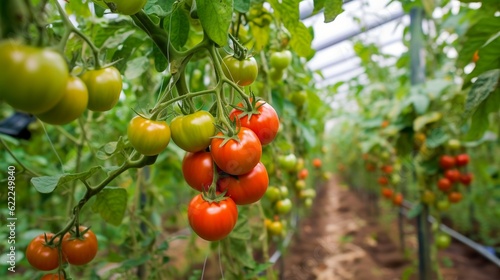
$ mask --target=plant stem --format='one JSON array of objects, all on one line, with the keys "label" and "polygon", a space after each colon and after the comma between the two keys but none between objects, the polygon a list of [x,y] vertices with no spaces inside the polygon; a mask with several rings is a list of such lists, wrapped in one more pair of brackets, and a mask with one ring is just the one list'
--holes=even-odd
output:
[{"label": "plant stem", "polygon": [[33,171],[27,167],[16,157],[12,151],[5,142],[2,138],[0,138],[0,142],[10,156],[20,165],[23,170],[27,172],[36,177],[42,176],[41,175]]}]

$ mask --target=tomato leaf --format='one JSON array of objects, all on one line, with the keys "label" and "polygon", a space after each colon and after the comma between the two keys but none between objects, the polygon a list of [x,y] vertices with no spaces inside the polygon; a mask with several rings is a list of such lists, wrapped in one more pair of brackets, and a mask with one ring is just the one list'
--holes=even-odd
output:
[{"label": "tomato leaf", "polygon": [[439,128],[433,129],[429,134],[426,139],[426,144],[428,148],[436,148],[443,144],[449,139],[449,135],[445,133],[445,132],[440,126]]},{"label": "tomato leaf", "polygon": [[462,118],[465,122],[478,108],[478,106],[482,104],[497,87],[500,79],[500,69],[496,69],[484,73],[480,75],[471,88],[468,94],[465,105],[465,109]]},{"label": "tomato leaf", "polygon": [[241,13],[245,13],[249,11],[250,7],[250,0],[234,0],[234,9],[239,12]]},{"label": "tomato leaf", "polygon": [[153,44],[153,50],[152,54],[154,59],[155,68],[157,72],[163,72],[168,66],[168,62],[167,60],[161,51],[157,46],[156,44]]},{"label": "tomato leaf", "polygon": [[342,13],[344,11],[342,7],[343,1],[341,0],[326,0],[325,4],[324,5],[324,22],[327,23],[334,21],[338,15]]},{"label": "tomato leaf", "polygon": [[141,76],[149,69],[150,65],[148,58],[143,56],[140,56],[128,61],[127,62],[127,67],[125,72],[124,75],[130,80],[137,78]]},{"label": "tomato leaf", "polygon": [[60,174],[52,176],[48,176],[32,177],[31,182],[37,191],[41,193],[50,193],[56,189],[57,187],[72,181],[77,180],[84,180],[90,177],[99,171],[103,171],[103,167],[97,166],[92,168],[85,172],[78,173],[72,174]]},{"label": "tomato leaf", "polygon": [[489,127],[489,115],[490,113],[498,111],[500,106],[500,88],[499,88],[488,96],[477,108],[471,119],[470,128],[465,138],[468,141],[477,140],[482,137]]},{"label": "tomato leaf", "polygon": [[407,214],[407,218],[410,219],[412,219],[416,217],[422,212],[423,208],[423,207],[422,203],[418,203],[411,208]]},{"label": "tomato leaf", "polygon": [[189,35],[190,27],[188,16],[186,13],[186,11],[180,8],[176,8],[170,15],[165,18],[164,22],[163,27],[169,35],[169,39],[173,46],[178,49],[182,48],[186,43],[188,39]]},{"label": "tomato leaf", "polygon": [[97,213],[99,213],[104,220],[109,223],[116,226],[120,225],[125,213],[126,208],[127,204],[127,192],[124,188],[114,187],[105,187],[101,192],[96,195],[96,200],[92,206],[92,210]]},{"label": "tomato leaf", "polygon": [[227,44],[227,36],[230,24],[232,19],[233,7],[233,0],[220,0],[216,1],[210,0],[196,0],[198,11],[198,15],[203,29],[211,40],[215,42],[218,46],[223,46]]},{"label": "tomato leaf", "polygon": [[415,119],[413,123],[413,127],[414,131],[419,131],[423,128],[428,124],[431,123],[436,122],[442,119],[442,114],[439,112],[430,112],[426,114],[421,116],[420,116]]}]

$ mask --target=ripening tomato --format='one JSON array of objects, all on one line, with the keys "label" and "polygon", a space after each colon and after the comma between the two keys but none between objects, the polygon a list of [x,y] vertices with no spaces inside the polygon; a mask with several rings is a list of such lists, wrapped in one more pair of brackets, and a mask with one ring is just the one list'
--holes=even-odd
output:
[{"label": "ripening tomato", "polygon": [[288,198],[284,198],[284,199],[277,201],[274,206],[275,210],[278,214],[286,214],[290,212],[292,207],[292,203],[290,199]]},{"label": "ripening tomato", "polygon": [[97,253],[98,249],[98,242],[95,234],[88,228],[81,226],[79,227],[80,237],[75,234],[66,233],[63,238],[62,243],[62,251],[68,262],[73,265],[84,265],[88,263],[94,259]]},{"label": "ripening tomato", "polygon": [[238,216],[237,206],[231,198],[227,198],[219,202],[209,202],[204,199],[201,194],[197,194],[190,202],[188,208],[188,218],[190,226],[197,235],[208,241],[216,241],[225,238],[233,229],[236,224]]},{"label": "ripening tomato", "polygon": [[80,77],[86,85],[88,90],[89,97],[87,109],[100,112],[111,110],[117,103],[122,89],[122,78],[120,72],[113,66],[94,70],[87,71]]},{"label": "ripening tomato", "polygon": [[132,15],[138,13],[145,5],[147,1],[148,0],[110,0],[105,2],[111,8],[112,12],[116,12],[125,15]]},{"label": "ripening tomato", "polygon": [[456,150],[460,149],[461,146],[461,142],[457,139],[449,139],[447,143],[447,146],[449,149]]},{"label": "ripening tomato", "polygon": [[381,167],[382,172],[386,174],[391,174],[393,171],[393,167],[390,165],[385,165]]},{"label": "ripening tomato", "polygon": [[46,271],[52,270],[56,269],[59,265],[59,253],[57,247],[54,245],[47,245],[45,237],[46,236],[48,242],[54,235],[53,233],[47,233],[45,234],[41,234],[34,238],[29,244],[26,249],[26,257],[31,266],[39,270]]},{"label": "ripening tomato", "polygon": [[454,167],[455,165],[455,158],[452,156],[448,155],[444,155],[440,157],[439,163],[441,168],[444,169],[449,169]]},{"label": "ripening tomato", "polygon": [[85,83],[77,77],[72,76],[68,78],[62,99],[53,107],[49,111],[36,115],[41,120],[46,123],[57,125],[63,125],[71,122],[80,117],[87,107],[88,101],[88,92]]},{"label": "ripening tomato", "polygon": [[292,53],[288,50],[284,50],[284,51],[272,53],[270,57],[270,65],[275,68],[279,70],[283,70],[289,66],[292,60]]},{"label": "ripening tomato", "polygon": [[460,174],[459,170],[455,169],[449,169],[445,171],[444,174],[445,177],[451,181],[449,182],[455,183],[453,182],[458,182],[460,178]]},{"label": "ripening tomato", "polygon": [[461,193],[459,192],[453,191],[448,194],[448,200],[452,203],[457,203],[462,200],[463,197]]},{"label": "ripening tomato", "polygon": [[469,162],[469,158],[468,154],[460,154],[455,157],[456,165],[459,166],[464,166],[468,164]]},{"label": "ripening tomato", "polygon": [[366,163],[365,165],[365,169],[370,172],[372,172],[376,170],[376,168],[374,164],[372,163]]},{"label": "ripening tomato", "polygon": [[464,186],[469,186],[471,183],[473,179],[473,174],[471,173],[464,173],[466,174],[461,174],[459,180]]},{"label": "ripening tomato", "polygon": [[381,193],[384,197],[389,199],[392,198],[393,194],[394,193],[392,189],[385,187],[384,186],[381,190]]},{"label": "ripening tomato", "polygon": [[58,53],[49,49],[31,47],[11,40],[5,40],[0,45],[0,64],[2,68],[2,72],[0,76],[0,100],[4,100],[8,104],[18,110],[34,114],[40,114],[48,111],[52,108],[62,99],[69,75],[66,60]]},{"label": "ripening tomato", "polygon": [[170,141],[170,129],[168,125],[165,121],[156,121],[147,119],[140,116],[134,116],[129,123],[127,130],[128,139],[133,147],[140,153],[149,156],[156,155],[163,151],[168,145]]},{"label": "ripening tomato", "polygon": [[434,237],[435,238],[434,242],[437,248],[440,249],[445,249],[449,247],[451,243],[451,237],[447,234],[442,232],[438,232]]},{"label": "ripening tomato", "polygon": [[229,116],[231,120],[239,119],[239,125],[249,128],[257,135],[260,141],[263,146],[268,144],[272,142],[275,138],[278,132],[280,125],[279,118],[274,108],[269,104],[263,101],[258,101],[256,104],[256,108],[249,112],[244,107],[243,103],[239,103],[236,108],[232,110]]},{"label": "ripening tomato", "polygon": [[283,231],[283,226],[282,222],[278,220],[276,221],[267,220],[265,223],[267,230],[270,235],[277,236],[281,235]]},{"label": "ripening tomato", "polygon": [[479,59],[480,58],[479,55],[478,50],[476,50],[473,55],[472,60],[475,64]]},{"label": "ripening tomato", "polygon": [[60,274],[56,273],[49,273],[51,274],[47,274],[42,277],[41,280],[64,280],[65,278],[63,273]]},{"label": "ripening tomato", "polygon": [[434,192],[433,192],[429,190],[425,190],[423,194],[422,193],[421,201],[426,204],[433,204],[435,201],[435,196]]},{"label": "ripening tomato", "polygon": [[201,151],[194,153],[187,152],[184,157],[182,164],[182,168],[183,176],[188,185],[194,189],[200,192],[204,190],[207,191],[212,183],[213,179],[213,160],[210,152]]},{"label": "ripening tomato", "polygon": [[384,120],[383,122],[382,120],[381,127],[382,128],[387,128],[385,127],[389,126],[390,122],[388,120]]},{"label": "ripening tomato", "polygon": [[452,187],[452,183],[449,179],[444,177],[445,178],[440,178],[437,183],[439,189],[444,192],[448,192]]},{"label": "ripening tomato", "polygon": [[389,182],[387,178],[387,177],[382,176],[378,178],[378,183],[381,185],[387,185]]},{"label": "ripening tomato", "polygon": [[241,86],[247,86],[252,84],[256,80],[258,73],[258,65],[254,57],[250,57],[240,60],[231,55],[229,55],[223,58],[222,67],[224,73],[227,78]]},{"label": "ripening tomato", "polygon": [[403,195],[400,193],[398,193],[393,196],[393,204],[396,206],[401,206],[403,202]]},{"label": "ripening tomato", "polygon": [[298,174],[298,179],[302,179],[303,180],[307,178],[309,173],[308,170],[309,169],[304,169],[306,168],[302,169],[301,169]]},{"label": "ripening tomato", "polygon": [[321,159],[317,158],[316,158],[314,159],[313,160],[313,166],[316,168],[320,168],[322,166],[322,162]]},{"label": "ripening tomato", "polygon": [[300,179],[295,182],[295,189],[297,190],[301,190],[305,189],[307,185],[305,180],[301,179]]},{"label": "ripening tomato", "polygon": [[314,189],[308,188],[306,189],[304,189],[300,190],[298,197],[302,199],[311,198],[311,199],[315,197],[316,195],[316,191]]},{"label": "ripening tomato", "polygon": [[[262,147],[260,141],[253,131],[245,127],[240,127],[237,136],[239,140],[231,139],[223,145],[224,139],[218,138],[213,138],[211,141],[211,154],[215,162],[220,169],[225,172],[232,175],[241,175],[250,172],[260,161],[262,153]],[[220,132],[215,136],[222,136],[224,135]]]},{"label": "ripening tomato", "polygon": [[237,176],[220,176],[217,182],[218,189],[222,192],[227,191],[226,196],[230,197],[238,205],[247,205],[258,201],[265,195],[269,183],[269,179],[267,171],[264,165],[260,161],[253,169],[251,172]]},{"label": "ripening tomato", "polygon": [[436,206],[436,208],[440,211],[446,211],[450,206],[450,204],[448,200],[442,199],[444,200],[441,200],[437,201]]},{"label": "ripening tomato", "polygon": [[170,126],[172,134],[172,139],[177,146],[188,152],[195,152],[205,150],[210,145],[211,137],[215,135],[216,131],[214,118],[208,111],[199,111],[192,114],[175,117],[171,122]]}]

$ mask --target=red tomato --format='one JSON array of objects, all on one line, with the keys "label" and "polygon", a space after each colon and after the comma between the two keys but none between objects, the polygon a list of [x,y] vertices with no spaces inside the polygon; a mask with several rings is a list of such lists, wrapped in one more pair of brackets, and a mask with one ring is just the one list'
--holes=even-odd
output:
[{"label": "red tomato", "polygon": [[384,177],[382,176],[378,178],[378,183],[381,185],[386,185],[388,184],[388,180],[387,177]]},{"label": "red tomato", "polygon": [[97,253],[98,249],[98,244],[97,239],[95,235],[91,230],[85,227],[81,226],[79,228],[80,233],[86,231],[78,237],[77,237],[69,233],[65,234],[62,242],[62,251],[68,262],[73,265],[83,265],[88,263],[93,260]]},{"label": "red tomato", "polygon": [[308,176],[308,170],[304,168],[305,169],[301,169],[298,174],[298,179],[301,179],[302,180],[307,178]]},{"label": "red tomato", "polygon": [[238,205],[247,205],[256,202],[262,198],[266,192],[269,182],[268,174],[264,165],[259,162],[251,172],[237,176],[220,176],[217,182],[218,189],[222,192],[227,191],[226,196],[230,197]]},{"label": "red tomato", "polygon": [[197,194],[191,201],[188,207],[188,218],[190,226],[197,235],[208,241],[216,241],[225,238],[233,229],[236,224],[238,216],[238,212],[237,207],[233,200],[229,198],[219,202],[209,202],[203,199],[202,194]]},{"label": "red tomato", "polygon": [[60,274],[60,275],[57,273],[49,273],[51,274],[47,274],[42,277],[41,280],[64,280],[65,278],[63,273]]},{"label": "red tomato", "polygon": [[449,178],[450,182],[455,183],[453,182],[458,182],[460,178],[460,172],[456,169],[449,169],[445,171],[444,175],[448,180]]},{"label": "red tomato", "polygon": [[468,186],[471,184],[473,178],[473,174],[471,173],[464,173],[466,174],[461,174],[459,180],[463,185]]},{"label": "red tomato", "polygon": [[322,165],[322,163],[321,159],[317,158],[316,157],[313,161],[313,166],[316,168],[320,168]]},{"label": "red tomato", "polygon": [[457,203],[462,200],[462,194],[459,192],[457,192],[453,191],[455,192],[450,192],[448,195],[448,200],[452,203]]},{"label": "red tomato", "polygon": [[[237,135],[239,141],[231,139],[222,145],[224,139],[218,138],[213,138],[211,142],[211,154],[215,162],[220,169],[225,172],[232,175],[241,175],[250,172],[260,161],[262,153],[262,147],[258,138],[252,130],[245,127],[241,127]],[[216,136],[221,136],[223,135],[220,131]]]},{"label": "red tomato", "polygon": [[201,151],[194,153],[187,152],[184,157],[182,164],[182,170],[184,178],[190,187],[201,192],[203,189],[208,190],[213,180],[213,161],[210,152]]},{"label": "red tomato", "polygon": [[451,190],[452,186],[452,182],[447,178],[440,178],[437,183],[438,187],[441,191],[447,192],[447,191]]},{"label": "red tomato", "polygon": [[374,164],[370,163],[366,163],[365,168],[367,171],[371,172],[375,171],[376,168]]},{"label": "red tomato", "polygon": [[392,198],[393,194],[393,190],[389,188],[385,187],[384,186],[381,190],[381,192],[384,197],[389,199]]},{"label": "red tomato", "polygon": [[275,110],[272,106],[267,103],[263,101],[258,101],[254,110],[248,113],[244,108],[243,102],[237,105],[238,108],[233,109],[230,114],[230,119],[233,120],[239,118],[241,126],[249,128],[257,135],[262,145],[266,145],[273,141],[277,134],[279,129],[280,124],[278,116]]},{"label": "red tomato", "polygon": [[400,193],[398,193],[394,195],[393,200],[393,204],[397,206],[401,206],[403,202],[403,195]]},{"label": "red tomato", "polygon": [[[46,271],[52,270],[56,269],[59,265],[59,255],[57,247],[54,245],[46,245],[45,238],[45,234],[40,234],[31,241],[26,249],[26,257],[31,266],[39,270]],[[53,233],[46,233],[47,242],[55,235]]]},{"label": "red tomato", "polygon": [[393,167],[390,165],[385,165],[384,167],[383,165],[381,169],[383,173],[387,174],[391,174],[393,171]]},{"label": "red tomato", "polygon": [[455,157],[456,165],[459,166],[464,166],[468,164],[469,162],[469,158],[468,154],[460,154]]},{"label": "red tomato", "polygon": [[439,161],[439,163],[441,168],[445,169],[449,169],[454,167],[455,165],[455,158],[452,156],[446,155],[442,155]]}]

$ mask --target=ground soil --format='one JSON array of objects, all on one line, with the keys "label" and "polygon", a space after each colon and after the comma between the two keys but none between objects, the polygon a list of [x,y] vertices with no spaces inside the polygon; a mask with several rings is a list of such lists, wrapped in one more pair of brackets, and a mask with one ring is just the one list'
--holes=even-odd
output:
[{"label": "ground soil", "polygon": [[[404,223],[404,250],[401,246],[394,208],[387,206],[377,211],[362,199],[359,194],[339,185],[337,180],[333,180],[319,188],[316,200],[309,216],[301,221],[299,232],[294,238],[290,247],[283,259],[281,279],[292,280],[307,280],[311,279],[334,280],[354,279],[359,280],[369,280],[418,279],[417,252],[417,243],[414,226],[408,221]],[[450,247],[439,252],[439,268],[444,280],[500,280],[500,269],[468,247],[454,241]]]}]

